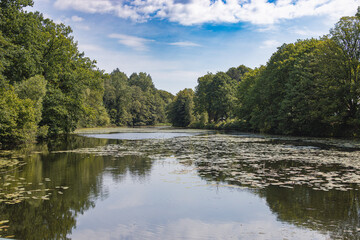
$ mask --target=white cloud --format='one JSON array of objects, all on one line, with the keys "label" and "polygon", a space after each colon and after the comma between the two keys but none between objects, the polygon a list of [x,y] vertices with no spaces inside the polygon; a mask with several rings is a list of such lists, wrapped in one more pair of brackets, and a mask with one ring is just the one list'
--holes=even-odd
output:
[{"label": "white cloud", "polygon": [[43,13],[44,18],[52,19],[51,15],[46,13]]},{"label": "white cloud", "polygon": [[191,25],[211,22],[220,23],[225,22],[229,23],[246,22],[262,25],[270,25],[285,19],[292,19],[307,16],[319,16],[324,15],[332,18],[337,19],[343,16],[353,15],[360,4],[360,0],[300,0],[296,1],[286,0],[277,0],[276,2],[270,3],[265,0],[229,0],[225,1],[219,0],[196,0],[181,2],[174,0],[150,0],[144,1],[140,0],[128,1],[96,0],[89,1],[77,0],[56,0],[55,6],[60,9],[67,9],[71,8],[77,10],[90,13],[109,13],[114,14],[121,18],[129,19],[142,22],[152,18],[158,18],[165,19],[185,25]]},{"label": "white cloud", "polygon": [[104,49],[103,49],[99,46],[92,44],[79,44],[78,46],[81,51],[88,52],[97,52],[104,51]]},{"label": "white cloud", "polygon": [[181,42],[177,42],[169,43],[169,45],[179,46],[184,47],[198,47],[202,45],[199,45],[199,44],[187,41],[179,41]]},{"label": "white cloud", "polygon": [[263,48],[273,48],[280,47],[281,43],[279,41],[275,40],[267,40],[265,41],[264,41],[260,47]]},{"label": "white cloud", "polygon": [[78,24],[74,26],[76,26],[76,28],[83,30],[89,31],[91,29],[88,25]]},{"label": "white cloud", "polygon": [[322,31],[316,30],[312,30],[306,27],[293,27],[289,29],[289,31],[296,34],[304,37],[308,37],[321,36],[327,34],[328,30],[324,31],[323,29]]},{"label": "white cloud", "polygon": [[142,38],[134,36],[127,35],[123,34],[110,34],[109,37],[112,38],[118,39],[118,42],[123,45],[130,47],[138,51],[143,51],[147,50],[147,48],[146,43],[149,42],[153,41],[153,40]]},{"label": "white cloud", "polygon": [[74,22],[82,22],[84,19],[78,16],[75,15],[71,17],[71,20]]}]

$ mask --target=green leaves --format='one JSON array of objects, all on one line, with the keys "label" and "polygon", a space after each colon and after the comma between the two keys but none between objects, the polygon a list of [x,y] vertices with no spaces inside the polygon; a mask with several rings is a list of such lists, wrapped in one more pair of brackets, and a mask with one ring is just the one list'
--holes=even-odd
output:
[{"label": "green leaves", "polygon": [[233,112],[233,108],[235,101],[235,94],[237,86],[237,81],[233,79],[223,72],[219,72],[215,74],[209,73],[199,78],[195,93],[195,109],[197,113],[201,115],[203,112],[207,112],[210,121],[216,121],[223,120],[231,116]]},{"label": "green leaves", "polygon": [[8,86],[8,88],[4,88],[0,89],[0,135],[1,143],[5,144],[18,143],[30,143],[34,141],[36,136],[37,128],[37,117],[36,112],[33,101],[29,99],[20,99],[16,94],[12,86]]},{"label": "green leaves", "polygon": [[121,126],[123,125],[132,126],[153,125],[159,123],[164,123],[167,121],[166,116],[166,112],[167,107],[173,98],[172,94],[162,90],[158,90],[155,88],[150,75],[142,72],[138,74],[134,72],[129,78],[122,72],[118,69],[115,69],[105,81],[104,104],[110,116],[112,123]]},{"label": "green leaves", "polygon": [[174,100],[169,107],[169,113],[168,111],[169,121],[174,125],[172,126],[181,127],[187,127],[194,119],[193,113],[194,103],[193,99],[194,97],[194,91],[191,89],[185,89],[183,90],[178,92]]},{"label": "green leaves", "polygon": [[[33,106],[28,108],[34,110],[34,118],[35,130],[38,129],[38,134],[45,135],[48,128],[50,134],[69,133],[79,126],[90,126],[105,125],[109,123],[109,119],[103,104],[103,72],[96,69],[95,62],[86,57],[78,51],[77,44],[71,35],[71,28],[62,24],[56,24],[51,19],[46,19],[38,12],[33,13],[24,11],[23,7],[31,5],[32,1],[21,0],[9,1],[0,2],[0,87],[8,88],[6,84],[11,83],[15,88],[15,94],[20,100],[13,105],[5,105],[10,111],[20,115],[21,108],[19,108],[23,102]],[[9,131],[8,134],[14,135]]]},{"label": "green leaves", "polygon": [[293,44],[284,44],[272,56],[266,66],[259,70],[246,74],[240,84],[237,96],[237,103],[238,107],[237,116],[250,124],[251,129],[259,131],[282,134],[324,136],[352,136],[359,133],[360,116],[359,112],[360,88],[359,82],[360,56],[360,21],[358,17],[343,17],[335,26],[330,35],[319,40],[311,39],[299,41]]}]

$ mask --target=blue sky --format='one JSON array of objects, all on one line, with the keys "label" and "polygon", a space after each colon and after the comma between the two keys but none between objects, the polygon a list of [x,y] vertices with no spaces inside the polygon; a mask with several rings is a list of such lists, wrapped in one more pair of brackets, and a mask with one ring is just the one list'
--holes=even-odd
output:
[{"label": "blue sky", "polygon": [[117,68],[129,75],[134,72],[146,72],[151,75],[156,87],[175,93],[184,88],[194,88],[197,83],[197,78],[209,72],[225,71],[229,68],[238,66],[242,64],[253,68],[265,64],[276,49],[284,43],[289,43],[301,39],[321,36],[328,33],[340,17],[354,15],[360,4],[360,0],[199,0],[44,0],[34,0],[34,7],[29,9],[39,11],[56,22],[61,22],[71,26],[80,50],[85,52],[86,56],[96,60],[98,67],[110,73],[113,69]]}]

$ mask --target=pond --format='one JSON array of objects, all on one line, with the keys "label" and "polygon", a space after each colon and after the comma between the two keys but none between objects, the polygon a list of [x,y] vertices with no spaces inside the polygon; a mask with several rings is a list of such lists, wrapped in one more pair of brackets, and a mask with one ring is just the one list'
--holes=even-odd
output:
[{"label": "pond", "polygon": [[[161,129],[140,129],[129,131],[125,130],[119,133],[81,133],[44,144],[29,150],[0,151],[0,237],[19,239],[211,239],[360,239],[360,233],[360,193],[360,151],[358,142],[328,139],[295,138],[235,133],[219,133],[208,131]],[[7,161],[7,166],[1,163]]]}]

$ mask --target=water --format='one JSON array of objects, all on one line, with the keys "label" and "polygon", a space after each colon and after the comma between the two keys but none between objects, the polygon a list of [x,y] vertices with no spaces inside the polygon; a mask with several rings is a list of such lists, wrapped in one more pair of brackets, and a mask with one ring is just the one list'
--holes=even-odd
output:
[{"label": "water", "polygon": [[172,137],[152,138],[161,134],[146,134],[139,140],[140,133],[128,133],[125,141],[121,134],[114,135],[109,139],[74,136],[32,149],[32,154],[21,152],[2,154],[3,158],[16,157],[27,164],[3,168],[0,182],[0,221],[8,221],[0,225],[5,231],[0,232],[1,236],[19,239],[248,239],[360,239],[359,207],[360,161],[358,148],[341,147],[337,144],[332,145],[325,140],[291,139],[276,139],[262,136],[223,134],[197,134],[192,132],[185,136],[181,133],[172,133]]},{"label": "water", "polygon": [[147,132],[143,133],[139,132],[134,132],[130,133],[120,133],[100,134],[82,134],[82,136],[89,137],[107,139],[114,139],[133,140],[154,139],[164,139],[177,137],[190,136],[194,136],[199,134],[200,133],[172,132]]}]

